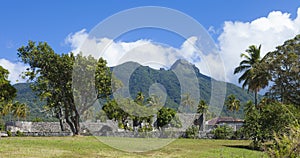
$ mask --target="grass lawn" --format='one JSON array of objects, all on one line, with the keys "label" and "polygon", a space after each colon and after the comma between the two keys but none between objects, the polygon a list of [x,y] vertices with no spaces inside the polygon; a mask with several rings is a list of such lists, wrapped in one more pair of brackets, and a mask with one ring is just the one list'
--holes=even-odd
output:
[{"label": "grass lawn", "polygon": [[[268,157],[262,152],[250,150],[238,147],[248,146],[249,141],[239,140],[206,140],[202,139],[198,140],[188,139],[178,139],[172,142],[168,145],[162,148],[155,150],[144,152],[126,152],[115,149],[103,143],[94,137],[78,136],[80,137],[18,137],[0,138],[0,158],[5,157],[78,157],[129,157],[194,157],[203,157],[208,158],[223,157],[230,158],[239,157],[251,158]],[[145,145],[134,143],[139,141],[140,138],[109,138],[112,142],[120,142],[128,146],[145,146]],[[104,140],[108,138],[101,137],[100,140]],[[155,139],[149,142],[152,142],[160,141]]]}]

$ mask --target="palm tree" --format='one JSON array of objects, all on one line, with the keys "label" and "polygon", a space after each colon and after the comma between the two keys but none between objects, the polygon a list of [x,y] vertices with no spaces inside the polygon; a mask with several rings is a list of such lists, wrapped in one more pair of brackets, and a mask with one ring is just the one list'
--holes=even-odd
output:
[{"label": "palm tree", "polygon": [[260,57],[261,45],[259,45],[258,49],[256,46],[252,45],[246,50],[246,53],[241,53],[241,58],[246,58],[240,62],[239,66],[235,68],[234,73],[235,74],[245,72],[239,77],[238,81],[239,83],[243,82],[242,86],[243,90],[246,86],[248,90],[249,91],[254,92],[255,98],[255,106],[257,106],[257,94],[259,90],[267,86],[267,82],[265,77],[263,74],[263,70],[264,70],[261,65],[262,61]]},{"label": "palm tree", "polygon": [[183,112],[190,112],[192,111],[194,106],[195,106],[195,102],[189,93],[184,95],[183,96],[181,104],[181,108],[180,111]]},{"label": "palm tree", "polygon": [[7,104],[3,104],[2,109],[1,107],[0,113],[3,117],[4,116],[10,113],[13,109],[13,104],[11,103],[5,103]]},{"label": "palm tree", "polygon": [[16,102],[13,107],[13,115],[18,118],[19,121],[19,118],[25,118],[28,112],[28,109],[26,105],[22,103]]},{"label": "palm tree", "polygon": [[231,94],[231,95],[228,96],[225,102],[225,104],[228,110],[233,111],[235,112],[239,110],[240,105],[240,101],[238,99],[237,100],[235,96]]},{"label": "palm tree", "polygon": [[135,102],[140,105],[143,105],[145,97],[143,93],[142,92],[138,92],[136,98],[135,97]]},{"label": "palm tree", "polygon": [[155,95],[151,95],[147,100],[148,105],[152,107],[151,109],[152,109],[154,113],[157,113],[159,109],[161,109],[163,106],[163,104],[161,100],[162,100],[161,97]]},{"label": "palm tree", "polygon": [[205,118],[206,118],[205,116],[207,112],[208,106],[204,100],[200,100],[197,108],[197,113],[201,114],[199,117],[199,124],[201,121],[200,130],[200,131],[204,131],[205,129]]}]

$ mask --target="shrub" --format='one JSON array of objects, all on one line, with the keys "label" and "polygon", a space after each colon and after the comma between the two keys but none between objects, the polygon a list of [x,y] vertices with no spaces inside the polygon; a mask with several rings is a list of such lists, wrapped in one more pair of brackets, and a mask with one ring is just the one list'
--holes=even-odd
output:
[{"label": "shrub", "polygon": [[273,145],[269,148],[268,149],[268,153],[270,157],[288,157],[293,158],[300,157],[300,126],[296,124],[297,125],[293,125],[290,127],[286,129],[288,129],[286,133],[280,135],[275,133],[274,135],[275,139],[274,138]]},{"label": "shrub", "polygon": [[34,122],[43,122],[43,120],[41,118],[37,117],[36,117],[31,121]]},{"label": "shrub", "polygon": [[8,130],[6,132],[9,137],[13,136],[12,135],[12,132]]},{"label": "shrub", "polygon": [[249,139],[249,137],[245,131],[243,127],[240,128],[236,131],[234,133],[232,137],[232,139]]},{"label": "shrub", "polygon": [[234,134],[233,129],[230,127],[226,125],[222,125],[224,126],[219,126],[215,128],[212,132],[214,134],[214,138],[217,139],[228,139],[232,138],[232,137]]},{"label": "shrub", "polygon": [[20,136],[18,137],[23,136],[24,136],[23,132],[22,132],[18,130],[16,133],[16,136]]},{"label": "shrub", "polygon": [[198,138],[199,130],[199,128],[197,126],[193,125],[192,126],[186,129],[185,133],[185,137],[187,138],[191,138],[195,139]]}]

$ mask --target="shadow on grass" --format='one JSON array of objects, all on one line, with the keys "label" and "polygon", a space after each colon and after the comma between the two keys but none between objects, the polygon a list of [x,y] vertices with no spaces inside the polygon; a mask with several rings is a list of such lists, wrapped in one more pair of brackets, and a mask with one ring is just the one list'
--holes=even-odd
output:
[{"label": "shadow on grass", "polygon": [[261,150],[257,149],[256,149],[248,145],[222,145],[226,147],[235,148],[246,149],[256,151],[264,151],[260,149]]}]

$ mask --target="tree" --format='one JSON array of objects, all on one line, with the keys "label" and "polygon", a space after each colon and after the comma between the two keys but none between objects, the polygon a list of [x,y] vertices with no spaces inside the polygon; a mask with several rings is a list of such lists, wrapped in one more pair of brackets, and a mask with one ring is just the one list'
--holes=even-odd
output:
[{"label": "tree", "polygon": [[136,96],[135,101],[137,104],[142,105],[144,104],[145,97],[143,93],[142,92],[138,92]]},{"label": "tree", "polygon": [[239,77],[238,81],[239,83],[243,82],[242,87],[243,89],[247,87],[248,91],[254,92],[255,96],[255,105],[257,105],[257,95],[260,89],[261,89],[265,88],[268,84],[267,75],[261,75],[266,72],[264,72],[260,65],[261,64],[261,60],[260,55],[261,45],[257,48],[256,46],[252,45],[246,50],[246,53],[241,53],[241,58],[246,58],[240,62],[239,66],[235,68],[234,73],[235,74],[245,72]]},{"label": "tree", "polygon": [[197,111],[197,113],[201,114],[199,117],[199,123],[201,123],[200,128],[199,130],[201,131],[205,131],[205,125],[206,115],[208,107],[208,106],[204,100],[200,100],[198,104]]},{"label": "tree", "polygon": [[27,104],[17,102],[13,104],[13,109],[12,107],[13,111],[12,109],[13,113],[13,115],[18,118],[18,120],[21,118],[25,118],[27,116],[28,112],[29,111],[27,106],[25,105]]},{"label": "tree", "polygon": [[249,136],[252,140],[252,144],[254,148],[259,149],[262,147],[262,143],[266,142],[267,141],[274,140],[274,136],[273,134],[274,132],[281,135],[282,134],[286,132],[286,127],[290,125],[293,122],[297,120],[297,118],[295,118],[293,113],[290,112],[293,110],[291,110],[293,106],[289,105],[287,105],[277,102],[273,102],[264,106],[263,105],[261,109],[258,109],[254,106],[253,106],[251,102],[248,102],[246,106],[246,112],[244,128],[245,131]]},{"label": "tree", "polygon": [[170,124],[171,121],[173,121],[171,120],[175,118],[176,112],[175,110],[170,108],[163,107],[158,111],[157,116],[157,125],[158,129],[162,129],[166,127],[166,125]]},{"label": "tree", "polygon": [[275,99],[283,103],[288,104],[292,104],[300,106],[300,93],[299,89],[300,85],[300,35],[298,35],[293,39],[285,41],[283,45],[277,47],[275,51],[267,53],[263,59],[267,64],[267,68],[271,76],[270,81],[272,82],[271,87],[267,94],[268,97]]},{"label": "tree", "polygon": [[188,113],[193,111],[195,106],[195,102],[191,96],[190,94],[185,94],[182,96],[182,100],[181,105],[179,109],[180,112],[184,113]]},{"label": "tree", "polygon": [[[146,99],[143,93],[142,92],[138,92],[135,99],[133,103],[131,103],[130,108],[133,109],[131,117],[133,121],[133,126],[134,128],[138,127],[140,128],[142,127],[142,123],[144,122],[149,126],[148,130],[152,129],[151,125],[153,120],[152,119],[154,114],[152,109],[147,108],[146,103],[147,100],[149,101],[151,99]],[[137,108],[134,108],[135,107]]]},{"label": "tree", "polygon": [[160,109],[164,106],[161,100],[161,97],[159,97],[155,95],[151,95],[147,100],[147,104],[151,107],[154,113],[157,113],[159,109]]},{"label": "tree", "polygon": [[229,139],[234,135],[233,128],[232,128],[227,125],[222,125],[224,126],[218,126],[211,132],[214,134],[214,138],[217,139]]},{"label": "tree", "polygon": [[[53,109],[57,113],[57,117],[66,121],[74,135],[78,135],[80,132],[80,115],[86,110],[93,105],[92,100],[95,101],[99,98],[104,98],[108,95],[110,91],[109,87],[103,87],[106,86],[110,86],[109,71],[104,60],[102,59],[96,60],[91,57],[84,57],[80,54],[75,57],[73,53],[57,55],[52,48],[45,42],[41,42],[36,45],[36,42],[29,41],[28,45],[18,49],[18,55],[24,63],[30,66],[24,74],[27,79],[35,83],[32,86],[33,90],[36,91],[39,97],[46,100],[47,106]],[[83,78],[85,77],[90,77],[93,77],[87,84],[83,82],[88,78]],[[79,83],[84,83],[80,88]],[[97,95],[87,95],[90,94],[95,94],[95,90]],[[76,106],[75,102],[81,104]],[[90,97],[84,100],[85,96]],[[85,91],[86,95],[81,95]],[[78,76],[72,76],[76,73]],[[97,81],[94,83],[90,82],[92,81]],[[90,88],[95,86],[95,89]],[[84,76],[80,77],[80,74]],[[63,115],[63,117],[59,117],[59,116]],[[73,79],[75,79],[73,83]]]},{"label": "tree", "polygon": [[267,152],[270,157],[289,157],[293,158],[300,157],[300,127],[298,123],[296,123],[288,127],[287,128],[287,132],[283,134],[279,134],[274,133],[274,139],[273,144],[272,146],[268,148],[268,152]]},{"label": "tree", "polygon": [[240,102],[239,100],[235,98],[235,96],[231,94],[231,95],[228,96],[225,102],[225,106],[228,107],[226,108],[232,112],[234,111],[234,113],[239,110],[240,106]]},{"label": "tree", "polygon": [[16,89],[11,85],[9,80],[8,79],[9,72],[1,66],[0,67],[0,113],[1,115],[5,115],[12,111],[12,101],[13,99],[16,95]]},{"label": "tree", "polygon": [[12,112],[13,108],[13,102],[12,102],[16,95],[16,89],[11,85],[9,80],[8,79],[9,71],[5,69],[1,66],[0,67],[0,116],[4,116]]},{"label": "tree", "polygon": [[108,118],[108,119],[112,119],[121,123],[122,125],[121,129],[122,128],[125,128],[123,129],[128,130],[129,128],[127,125],[128,119],[130,116],[130,114],[128,113],[122,108],[118,105],[118,102],[122,104],[123,104],[124,107],[126,107],[130,106],[126,100],[127,99],[117,101],[113,99],[105,103],[103,107],[102,108]]}]

